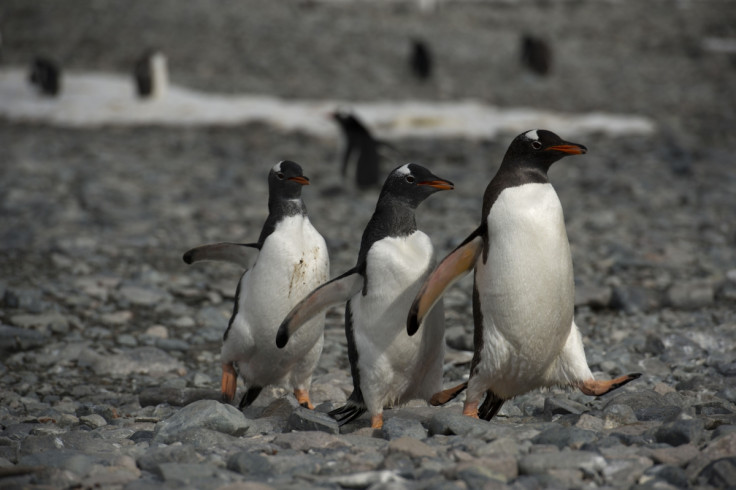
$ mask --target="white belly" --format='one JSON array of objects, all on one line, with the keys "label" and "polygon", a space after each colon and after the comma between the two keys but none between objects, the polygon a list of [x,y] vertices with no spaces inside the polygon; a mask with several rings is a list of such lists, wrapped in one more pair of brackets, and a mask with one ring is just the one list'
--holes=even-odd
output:
[{"label": "white belly", "polygon": [[[444,322],[442,306],[438,305],[417,333],[410,338],[406,331],[406,320],[410,306],[422,282],[433,264],[433,251],[430,239],[423,233],[418,231],[409,237],[383,239],[372,246],[367,257],[368,293],[364,296],[360,292],[352,298],[354,340],[358,351],[361,388],[369,410],[380,410],[383,406],[405,401],[406,396],[413,395],[424,396],[424,390],[415,383],[425,385],[424,372],[442,363],[443,351]],[[426,384],[440,386],[442,376],[438,375],[436,380],[427,380]]]},{"label": "white belly", "polygon": [[241,280],[238,314],[234,320],[222,351],[223,362],[237,361],[246,382],[262,385],[274,383],[286,376],[294,365],[322,340],[324,323],[324,313],[311,320],[299,330],[284,349],[278,349],[275,344],[276,333],[280,324],[291,309],[310,292],[327,280],[329,276],[329,261],[325,241],[313,227],[307,217],[295,216],[283,220],[266,240],[254,264]]},{"label": "white belly", "polygon": [[528,184],[502,191],[488,216],[490,247],[485,266],[481,255],[476,266],[476,286],[479,292],[484,324],[484,349],[481,370],[491,374],[497,380],[492,384],[497,394],[504,397],[522,393],[538,386],[523,386],[537,383],[560,352],[570,332],[573,317],[574,291],[572,263],[561,204],[551,184]]}]

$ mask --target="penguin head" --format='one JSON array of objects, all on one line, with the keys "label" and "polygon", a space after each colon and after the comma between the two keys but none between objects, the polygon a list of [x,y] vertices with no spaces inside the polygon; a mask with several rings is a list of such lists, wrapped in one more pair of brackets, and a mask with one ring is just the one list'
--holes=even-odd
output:
[{"label": "penguin head", "polygon": [[304,175],[300,165],[292,161],[285,160],[276,164],[270,171],[268,180],[269,184],[269,198],[300,199],[302,186],[309,185],[309,179]]},{"label": "penguin head", "polygon": [[587,148],[582,145],[565,141],[551,131],[539,129],[524,132],[516,137],[510,145],[503,160],[503,164],[537,168],[546,172],[553,163],[566,156],[587,153]]},{"label": "penguin head", "polygon": [[423,166],[413,163],[409,163],[402,166],[398,167],[391,172],[384,183],[379,200],[389,197],[406,203],[412,207],[416,207],[429,196],[437,191],[454,189],[454,184],[435,175]]}]

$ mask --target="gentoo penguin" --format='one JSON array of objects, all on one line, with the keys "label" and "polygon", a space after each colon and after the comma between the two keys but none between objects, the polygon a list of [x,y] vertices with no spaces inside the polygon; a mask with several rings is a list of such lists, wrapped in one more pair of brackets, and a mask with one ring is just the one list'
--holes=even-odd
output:
[{"label": "gentoo penguin", "polygon": [[418,79],[423,81],[429,79],[432,73],[433,63],[431,52],[426,42],[420,39],[411,39],[411,49],[409,58],[409,62],[412,72]]},{"label": "gentoo penguin", "polygon": [[326,308],[346,301],[345,326],[354,389],[345,406],[329,412],[342,425],[358,417],[367,410],[371,414],[371,427],[380,428],[383,422],[383,408],[415,399],[429,399],[441,384],[444,349],[444,311],[440,303],[428,313],[421,336],[409,337],[405,330],[405,320],[409,307],[421,284],[433,265],[433,248],[429,237],[417,228],[414,211],[420,203],[436,191],[453,189],[453,184],[436,176],[420,165],[410,163],[397,168],[389,174],[382,189],[373,215],[364,231],[356,266],[311,293],[290,312],[279,329],[276,342],[279,347],[285,346],[300,330],[302,324]]},{"label": "gentoo penguin", "polygon": [[57,96],[61,89],[61,70],[58,64],[54,61],[45,57],[36,57],[32,63],[29,75],[29,80],[32,85],[36,86],[41,94],[51,96]]},{"label": "gentoo penguin", "polygon": [[340,127],[343,138],[343,148],[341,160],[343,178],[346,178],[351,159],[355,160],[355,184],[360,189],[368,189],[378,185],[380,177],[380,161],[381,157],[378,150],[383,143],[374,138],[366,126],[354,114],[343,111],[336,111],[330,114]]},{"label": "gentoo penguin", "polygon": [[[291,161],[282,161],[274,166],[269,173],[269,214],[257,242],[248,244],[222,243],[201,246],[185,252],[183,259],[188,264],[204,260],[230,261],[250,268],[243,273],[237,287],[233,312],[224,336],[221,354],[223,399],[229,402],[235,397],[237,377],[235,365],[247,389],[239,405],[242,410],[256,399],[264,386],[289,383],[299,403],[313,409],[308,393],[313,372],[318,362],[323,346],[324,314],[316,315],[297,334],[287,349],[277,349],[273,341],[282,319],[302,298],[329,278],[329,259],[325,241],[310,222],[301,196],[302,186],[310,184],[299,165]],[[251,263],[247,252],[249,248],[258,250],[256,259]]]},{"label": "gentoo penguin", "polygon": [[552,60],[552,53],[548,43],[537,37],[528,34],[524,34],[521,40],[521,59],[522,65],[539,76],[544,76],[548,74],[551,68]]},{"label": "gentoo penguin", "polygon": [[[506,400],[541,387],[561,386],[576,387],[588,395],[601,395],[638,378],[640,374],[630,374],[608,381],[596,381],[587,364],[581,335],[573,319],[574,291],[572,260],[560,201],[548,178],[548,170],[552,163],[566,156],[587,153],[585,146],[564,141],[554,133],[544,130],[530,130],[516,137],[510,145],[499,169],[485,190],[481,225],[440,263],[423,285],[410,310],[407,325],[409,335],[416,333],[427,313],[449,285],[471,270],[475,269],[473,294],[474,332],[474,350],[469,381],[438,394],[432,400],[434,404],[444,403],[468,387],[463,414],[490,420]],[[485,393],[485,400],[479,410],[479,401]]]},{"label": "gentoo penguin", "polygon": [[136,91],[139,97],[144,98],[159,98],[164,95],[168,86],[168,76],[167,61],[163,53],[154,49],[146,51],[136,62],[134,68],[134,76]]}]

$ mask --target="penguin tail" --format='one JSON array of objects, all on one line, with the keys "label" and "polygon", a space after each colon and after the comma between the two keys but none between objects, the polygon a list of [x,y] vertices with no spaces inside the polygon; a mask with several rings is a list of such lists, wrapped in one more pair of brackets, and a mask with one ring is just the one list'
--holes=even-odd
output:
[{"label": "penguin tail", "polygon": [[342,426],[356,419],[366,412],[367,408],[363,400],[362,393],[359,388],[356,388],[348,399],[345,405],[329,412],[328,414],[337,421],[339,426]]},{"label": "penguin tail", "polygon": [[246,392],[241,399],[239,404],[239,408],[241,411],[251,405],[255,400],[258,396],[262,390],[262,386],[253,386],[248,388]]},{"label": "penguin tail", "polygon": [[446,389],[434,394],[430,399],[430,404],[433,406],[440,406],[445,404],[457,397],[460,393],[466,389],[468,385],[467,381],[451,388]]},{"label": "penguin tail", "polygon": [[490,390],[487,390],[485,399],[478,410],[478,418],[488,421],[498,413],[505,401]]}]

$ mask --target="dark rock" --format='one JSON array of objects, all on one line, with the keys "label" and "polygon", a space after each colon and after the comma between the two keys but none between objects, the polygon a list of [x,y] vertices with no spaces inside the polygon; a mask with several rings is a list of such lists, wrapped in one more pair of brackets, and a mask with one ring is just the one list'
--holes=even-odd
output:
[{"label": "dark rock", "polygon": [[677,488],[685,488],[689,487],[687,475],[684,470],[679,467],[670,465],[657,465],[645,470],[644,475],[662,480],[672,485]]},{"label": "dark rock", "polygon": [[289,417],[289,425],[292,430],[311,431],[321,431],[333,434],[339,434],[340,430],[339,426],[335,420],[326,414],[305,408],[300,406],[295,409]]},{"label": "dark rock", "polygon": [[347,446],[349,445],[336,436],[322,431],[304,431],[300,432],[294,432],[279,434],[273,439],[273,444],[280,447],[288,449],[292,449],[300,451],[305,451],[321,449],[328,449]]},{"label": "dark rock", "polygon": [[138,467],[146,471],[155,472],[157,467],[161,464],[174,462],[188,464],[195,464],[201,461],[201,458],[192,446],[174,445],[169,446],[154,446],[150,448],[141,456],[136,461]]},{"label": "dark rock", "polygon": [[445,336],[445,341],[448,346],[458,350],[473,351],[473,339],[472,332],[468,332],[463,326],[455,325],[446,329]]},{"label": "dark rock", "polygon": [[383,429],[383,435],[388,440],[392,440],[404,437],[411,437],[417,439],[423,439],[427,437],[427,431],[419,421],[414,419],[409,419],[395,416],[390,418],[384,422]]},{"label": "dark rock", "polygon": [[674,420],[683,411],[679,406],[669,405],[653,407],[645,407],[635,411],[635,414],[638,420],[645,421],[662,421],[664,422]]},{"label": "dark rock", "polygon": [[535,453],[524,456],[519,460],[519,473],[522,475],[534,475],[547,473],[552,470],[580,470],[586,475],[593,476],[597,474],[606,467],[606,462],[605,458],[595,453],[580,451],[566,451],[562,452]]},{"label": "dark rock", "polygon": [[574,427],[563,427],[559,426],[547,430],[535,436],[532,440],[535,444],[545,444],[554,445],[561,449],[565,447],[570,447],[574,449],[578,449],[584,444],[594,442],[597,438],[595,432]]},{"label": "dark rock", "polygon": [[48,342],[48,335],[40,331],[27,328],[13,327],[12,326],[0,325],[0,351],[13,352],[24,351],[34,349],[42,346]]},{"label": "dark rock", "polygon": [[150,430],[140,430],[133,433],[130,437],[131,440],[136,443],[141,442],[147,442],[151,440],[153,436],[154,432]]},{"label": "dark rock", "polygon": [[693,420],[680,420],[668,423],[661,426],[653,433],[656,441],[668,444],[672,446],[677,446],[690,443],[697,444],[702,437],[703,421],[695,419]]},{"label": "dark rock", "polygon": [[[439,435],[455,435],[484,438],[489,440],[497,438],[499,429],[494,424],[481,420],[470,418],[459,413],[441,412],[432,417],[427,424],[428,431],[430,436]],[[504,430],[500,429],[501,433]]]},{"label": "dark rock", "polygon": [[714,304],[715,290],[711,283],[700,281],[685,282],[676,282],[667,292],[667,296],[668,304],[674,308],[691,309],[703,308]]},{"label": "dark rock", "polygon": [[546,398],[544,405],[544,413],[549,416],[554,415],[561,415],[572,414],[579,415],[589,410],[586,406],[564,397],[555,397],[551,398]]},{"label": "dark rock", "polygon": [[702,470],[698,476],[698,481],[702,484],[706,484],[711,485],[717,488],[731,488],[736,482],[736,455],[715,460],[710,463]]},{"label": "dark rock", "polygon": [[657,309],[661,306],[661,301],[658,293],[650,289],[636,286],[621,286],[613,288],[610,304],[611,309],[620,310],[630,314],[641,312],[646,313]]},{"label": "dark rock", "polygon": [[655,356],[659,356],[664,353],[665,349],[665,345],[661,338],[657,335],[651,334],[647,334],[645,344],[642,352],[651,354]]},{"label": "dark rock", "polygon": [[183,389],[162,387],[145,388],[139,395],[139,402],[141,406],[154,406],[165,403],[174,406],[185,406],[199,400],[220,400],[222,395],[219,390],[196,388],[187,388]]},{"label": "dark rock", "polygon": [[268,458],[264,457],[263,455],[246,451],[242,451],[234,454],[227,460],[227,468],[232,471],[258,479],[265,479],[271,476],[272,468]]}]

